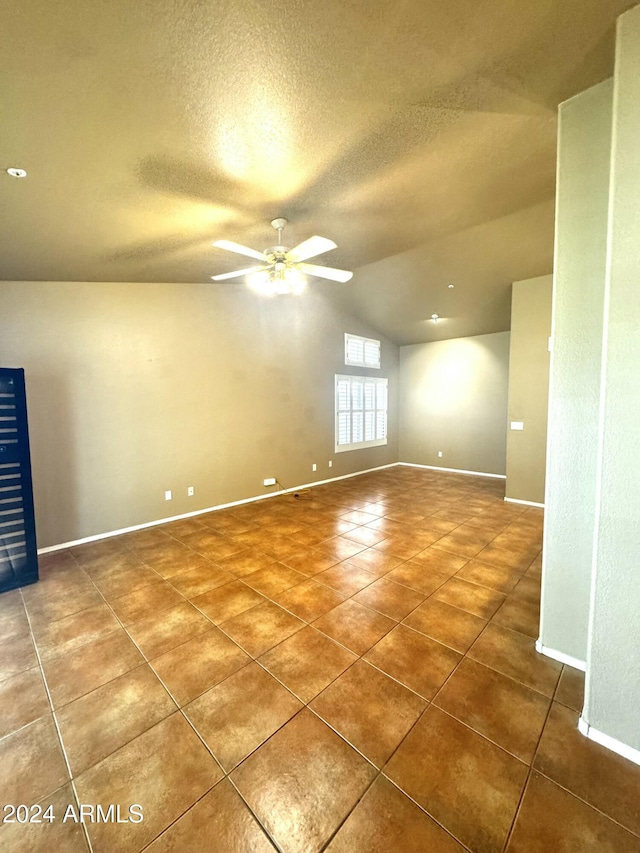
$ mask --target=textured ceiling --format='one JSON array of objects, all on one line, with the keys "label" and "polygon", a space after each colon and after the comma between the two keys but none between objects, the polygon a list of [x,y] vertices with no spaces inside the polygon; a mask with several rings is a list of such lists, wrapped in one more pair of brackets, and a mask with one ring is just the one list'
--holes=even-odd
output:
[{"label": "textured ceiling", "polygon": [[[622,0],[448,0],[398,0],[392,3],[346,0],[135,0],[20,0],[3,23],[0,65],[2,72],[2,170],[15,165],[29,170],[25,181],[0,173],[0,279],[201,282],[244,263],[210,244],[223,237],[261,249],[274,242],[269,220],[282,214],[291,220],[284,241],[290,246],[315,233],[335,239],[340,248],[320,260],[357,271],[350,285],[312,283],[400,343],[497,331],[509,328],[509,282],[551,271],[557,103],[611,75],[615,18],[635,3]],[[448,319],[436,325],[424,321],[435,311]],[[241,283],[210,284],[214,287],[244,287]]]}]

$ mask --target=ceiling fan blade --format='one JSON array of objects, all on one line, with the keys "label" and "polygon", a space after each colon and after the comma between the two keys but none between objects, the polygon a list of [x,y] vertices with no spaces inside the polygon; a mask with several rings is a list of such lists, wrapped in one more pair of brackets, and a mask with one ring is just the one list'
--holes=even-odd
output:
[{"label": "ceiling fan blade", "polygon": [[261,261],[265,261],[264,253],[252,249],[232,241],[224,240],[220,240],[213,243],[213,246],[246,256],[254,258]]},{"label": "ceiling fan blade", "polygon": [[268,266],[257,266],[248,268],[227,273],[219,274],[211,277],[213,281],[221,281],[234,278],[269,269]]},{"label": "ceiling fan blade", "polygon": [[343,283],[347,282],[353,277],[353,272],[319,265],[314,265],[305,263],[301,263],[296,266],[300,271],[309,275]]},{"label": "ceiling fan blade", "polygon": [[288,258],[297,263],[324,253],[330,250],[337,248],[337,245],[330,239],[318,236],[312,236],[287,252]]}]

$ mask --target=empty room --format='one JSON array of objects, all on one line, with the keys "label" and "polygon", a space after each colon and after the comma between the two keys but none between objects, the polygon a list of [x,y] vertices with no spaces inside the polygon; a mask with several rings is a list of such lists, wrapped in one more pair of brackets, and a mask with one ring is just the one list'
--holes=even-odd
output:
[{"label": "empty room", "polygon": [[124,853],[209,850],[230,853],[640,853],[640,582],[639,578],[640,268],[640,7],[627,0],[324,2],[187,0],[146,3],[26,0],[5,5],[1,58],[0,277],[0,849],[9,853]]}]

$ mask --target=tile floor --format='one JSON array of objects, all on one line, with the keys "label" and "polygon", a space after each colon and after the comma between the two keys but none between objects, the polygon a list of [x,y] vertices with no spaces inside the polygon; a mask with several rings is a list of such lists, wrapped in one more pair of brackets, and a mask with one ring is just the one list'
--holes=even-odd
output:
[{"label": "tile floor", "polygon": [[[627,853],[640,851],[640,768],[583,738],[575,729],[584,686],[581,674],[536,654],[541,558],[542,512],[502,501],[502,481],[396,467],[315,488],[302,499],[283,496],[127,534],[42,557],[40,583],[0,596],[0,803],[51,806],[52,822],[1,825],[0,849],[8,851],[223,851],[303,851],[472,853]],[[86,821],[62,820],[67,807],[119,805],[122,821],[133,803],[143,806],[142,822]]]}]

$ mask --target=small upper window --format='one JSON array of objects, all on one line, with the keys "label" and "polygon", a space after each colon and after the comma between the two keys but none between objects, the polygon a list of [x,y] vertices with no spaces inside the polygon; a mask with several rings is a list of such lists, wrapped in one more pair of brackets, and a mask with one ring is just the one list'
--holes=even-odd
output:
[{"label": "small upper window", "polygon": [[380,369],[380,341],[350,334],[345,333],[345,364],[348,365]]}]

